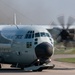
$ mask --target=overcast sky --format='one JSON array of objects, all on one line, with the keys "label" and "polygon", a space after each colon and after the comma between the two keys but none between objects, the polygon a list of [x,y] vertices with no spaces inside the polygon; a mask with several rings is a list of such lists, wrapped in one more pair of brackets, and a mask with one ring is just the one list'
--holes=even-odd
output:
[{"label": "overcast sky", "polygon": [[66,19],[64,20],[67,20],[69,16],[73,16],[75,19],[75,0],[0,0],[0,24],[13,24],[13,14],[16,13],[17,15],[17,24],[21,23],[24,24],[50,24],[53,20],[56,21],[57,21],[57,17],[62,16],[60,15],[64,15]]}]

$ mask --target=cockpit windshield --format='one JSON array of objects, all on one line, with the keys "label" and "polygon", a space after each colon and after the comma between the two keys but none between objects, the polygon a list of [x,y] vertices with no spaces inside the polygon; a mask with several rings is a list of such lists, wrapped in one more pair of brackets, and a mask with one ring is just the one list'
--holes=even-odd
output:
[{"label": "cockpit windshield", "polygon": [[40,33],[35,33],[35,37],[40,37]]},{"label": "cockpit windshield", "polygon": [[51,37],[50,36],[47,32],[46,35],[47,37]]},{"label": "cockpit windshield", "polygon": [[48,34],[50,33],[40,32],[39,33],[35,33],[35,37],[52,37]]},{"label": "cockpit windshield", "polygon": [[34,33],[34,31],[28,31],[26,35],[25,34],[25,39],[28,39],[36,37],[50,37],[52,36],[48,33],[44,32],[40,32]]},{"label": "cockpit windshield", "polygon": [[41,37],[45,37],[47,35],[43,32],[39,33],[41,34]]}]

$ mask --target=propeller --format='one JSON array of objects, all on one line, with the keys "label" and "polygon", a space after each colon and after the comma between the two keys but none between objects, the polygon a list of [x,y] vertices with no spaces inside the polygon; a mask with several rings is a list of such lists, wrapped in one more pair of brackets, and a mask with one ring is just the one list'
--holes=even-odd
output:
[{"label": "propeller", "polygon": [[[74,18],[70,16],[68,17],[68,21],[66,25],[65,24],[65,20],[64,16],[61,16],[57,18],[57,19],[59,23],[62,28],[60,29],[59,27],[59,30],[57,28],[56,30],[60,32],[57,34],[56,39],[57,40],[58,39],[57,43],[58,42],[62,42],[65,41],[67,43],[70,41],[74,40],[74,38],[75,37],[71,36],[70,29],[69,29],[71,25],[73,25],[75,21],[75,19]],[[55,26],[58,25],[54,22],[52,22],[51,25]],[[57,38],[61,37],[60,38],[60,39]],[[57,33],[56,31],[55,33]]]},{"label": "propeller", "polygon": [[65,26],[64,16],[61,16],[57,18],[58,20],[58,21],[64,30]]}]

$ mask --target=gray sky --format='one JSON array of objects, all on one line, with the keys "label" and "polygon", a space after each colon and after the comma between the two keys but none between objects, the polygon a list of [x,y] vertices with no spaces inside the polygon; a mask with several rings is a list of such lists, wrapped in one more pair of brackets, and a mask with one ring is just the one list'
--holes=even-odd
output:
[{"label": "gray sky", "polygon": [[64,15],[65,17],[65,21],[67,22],[68,17],[71,16],[75,17],[75,0],[0,0],[0,24],[13,24],[13,14],[16,13],[17,15],[17,23],[18,25],[21,21],[22,24],[50,24],[53,20],[57,22],[57,17],[60,17],[58,16]]}]

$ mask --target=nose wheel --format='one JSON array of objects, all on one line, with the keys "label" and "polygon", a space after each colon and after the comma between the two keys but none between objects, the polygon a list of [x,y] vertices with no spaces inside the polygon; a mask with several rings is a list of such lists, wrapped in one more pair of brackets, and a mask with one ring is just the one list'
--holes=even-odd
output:
[{"label": "nose wheel", "polygon": [[0,70],[2,67],[0,63],[0,65]]}]

